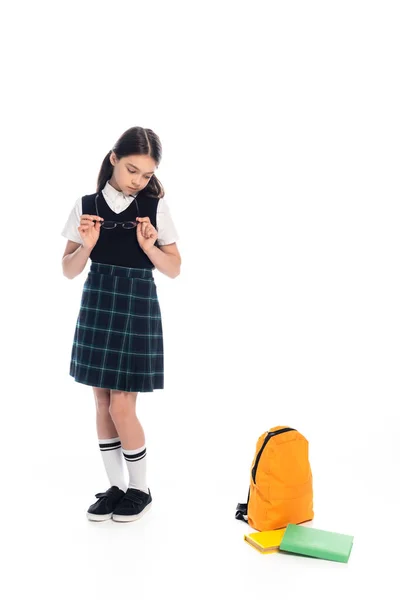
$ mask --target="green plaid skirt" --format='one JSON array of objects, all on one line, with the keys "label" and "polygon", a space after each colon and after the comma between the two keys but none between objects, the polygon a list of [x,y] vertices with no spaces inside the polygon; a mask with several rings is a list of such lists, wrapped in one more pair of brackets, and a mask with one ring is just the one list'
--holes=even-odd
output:
[{"label": "green plaid skirt", "polygon": [[148,392],[164,388],[163,357],[163,337],[161,315],[152,269],[145,268],[137,269],[92,262],[83,290],[73,343],[69,374],[79,383],[107,389],[134,392]]}]

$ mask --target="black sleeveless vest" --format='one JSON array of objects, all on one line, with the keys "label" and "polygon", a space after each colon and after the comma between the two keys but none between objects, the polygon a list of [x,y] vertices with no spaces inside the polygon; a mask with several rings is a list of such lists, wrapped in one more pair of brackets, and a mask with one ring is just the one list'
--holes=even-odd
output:
[{"label": "black sleeveless vest", "polygon": [[[136,229],[125,229],[121,225],[109,230],[101,228],[99,238],[89,257],[93,262],[135,268],[149,268],[154,269],[154,265],[140,247],[138,242]],[[106,221],[136,221],[137,216],[149,218],[153,226],[157,228],[156,223],[157,210],[159,199],[148,194],[145,190],[141,190],[136,197],[140,215],[137,214],[136,204],[134,199],[125,211],[117,214],[110,209],[101,191],[97,197],[98,214]],[[95,198],[97,194],[82,196],[82,214],[96,215]]]}]

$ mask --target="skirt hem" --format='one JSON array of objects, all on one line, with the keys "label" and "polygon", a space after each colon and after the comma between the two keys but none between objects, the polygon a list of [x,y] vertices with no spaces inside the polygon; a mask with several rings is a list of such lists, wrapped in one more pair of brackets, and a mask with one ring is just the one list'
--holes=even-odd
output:
[{"label": "skirt hem", "polygon": [[70,375],[74,380],[76,383],[80,383],[80,384],[92,387],[96,387],[113,390],[115,391],[130,392],[142,392],[140,393],[152,392],[156,390],[164,389],[164,386],[155,386],[151,388],[133,389],[108,388],[101,385],[97,385],[94,383],[92,383],[85,381],[77,379],[75,376],[70,374]]}]

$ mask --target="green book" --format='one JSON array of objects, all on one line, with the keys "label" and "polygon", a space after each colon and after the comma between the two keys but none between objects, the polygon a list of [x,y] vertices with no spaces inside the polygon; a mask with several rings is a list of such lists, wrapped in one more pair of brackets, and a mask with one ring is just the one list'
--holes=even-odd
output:
[{"label": "green book", "polygon": [[352,549],[353,541],[353,536],[330,532],[303,526],[289,524],[283,538],[279,549],[283,551],[318,558],[340,562],[347,563]]}]

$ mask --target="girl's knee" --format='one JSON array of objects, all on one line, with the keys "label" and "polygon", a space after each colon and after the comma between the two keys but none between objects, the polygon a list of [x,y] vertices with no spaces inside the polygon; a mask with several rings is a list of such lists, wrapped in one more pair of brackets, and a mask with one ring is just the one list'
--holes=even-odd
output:
[{"label": "girl's knee", "polygon": [[109,411],[111,398],[110,395],[110,390],[103,388],[99,388],[93,387],[93,390],[96,404],[96,408],[98,412],[102,412]]},{"label": "girl's knee", "polygon": [[127,416],[132,414],[132,411],[135,412],[135,404],[137,393],[135,392],[126,392],[111,390],[110,397],[110,406],[109,410],[111,415],[114,420],[123,419]]}]

